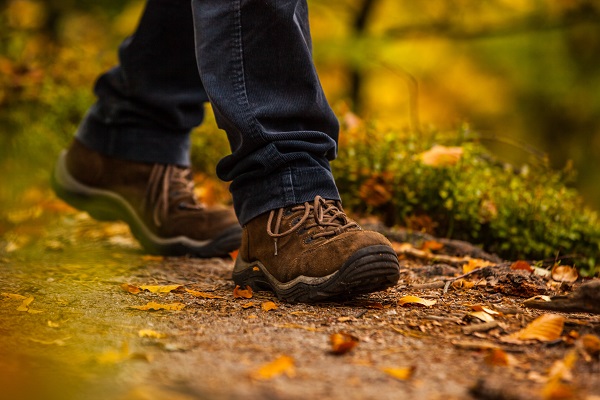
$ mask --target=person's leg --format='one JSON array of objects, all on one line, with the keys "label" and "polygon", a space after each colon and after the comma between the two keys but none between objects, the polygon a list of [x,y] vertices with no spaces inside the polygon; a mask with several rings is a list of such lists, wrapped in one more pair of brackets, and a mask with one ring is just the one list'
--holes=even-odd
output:
[{"label": "person's leg", "polygon": [[219,163],[217,171],[222,179],[232,181],[231,190],[237,215],[245,230],[233,274],[234,281],[241,286],[249,285],[256,289],[268,288],[275,291],[280,298],[292,301],[314,301],[342,295],[352,295],[383,289],[396,283],[399,275],[397,258],[387,239],[377,233],[364,231],[343,212],[329,163],[336,155],[338,123],[325,98],[312,61],[306,0],[193,0],[199,70],[202,81],[214,110],[219,126],[227,132],[233,152]]},{"label": "person's leg", "polygon": [[86,115],[69,150],[61,155],[53,176],[54,187],[57,194],[73,206],[89,212],[96,219],[123,220],[129,224],[134,235],[148,251],[168,255],[188,254],[205,257],[226,255],[240,246],[241,229],[231,209],[202,207],[196,200],[189,170],[189,134],[192,128],[201,123],[203,116],[203,103],[208,101],[196,67],[192,12],[189,0],[149,0],[136,32],[121,45],[119,53],[120,64],[100,77],[95,88],[98,99]]}]

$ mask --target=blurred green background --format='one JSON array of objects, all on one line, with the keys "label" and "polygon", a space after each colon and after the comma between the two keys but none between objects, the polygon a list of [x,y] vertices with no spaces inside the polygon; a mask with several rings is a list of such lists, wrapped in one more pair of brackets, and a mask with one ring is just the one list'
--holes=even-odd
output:
[{"label": "blurred green background", "polygon": [[[519,165],[548,157],[555,169],[574,168],[577,172],[573,184],[579,189],[588,205],[600,210],[600,186],[597,178],[600,174],[600,68],[600,0],[309,0],[315,58],[327,95],[336,110],[349,109],[365,120],[377,123],[381,130],[392,129],[411,132],[454,131],[459,127],[488,146],[499,159]],[[90,0],[1,0],[0,5],[0,164],[0,202],[20,201],[19,194],[36,182],[45,182],[57,153],[70,139],[81,117],[93,100],[91,89],[96,76],[116,62],[116,47],[122,39],[133,31],[144,5],[144,1]]]}]

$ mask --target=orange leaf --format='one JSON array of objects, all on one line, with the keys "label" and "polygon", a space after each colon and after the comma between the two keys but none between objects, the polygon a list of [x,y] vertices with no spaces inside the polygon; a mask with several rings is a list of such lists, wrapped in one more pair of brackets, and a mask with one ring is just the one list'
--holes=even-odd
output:
[{"label": "orange leaf", "polygon": [[498,348],[494,348],[496,349],[491,349],[489,353],[485,356],[484,360],[488,365],[495,366],[508,366],[514,364],[515,360],[503,350]]},{"label": "orange leaf", "polygon": [[419,154],[418,156],[423,164],[434,167],[441,167],[452,166],[458,163],[464,153],[462,147],[450,147],[439,145],[435,145],[429,150]]},{"label": "orange leaf", "polygon": [[412,296],[408,295],[410,296],[405,296],[399,299],[398,302],[399,305],[402,306],[409,304],[414,304],[421,305],[426,307],[430,307],[438,302],[435,300],[431,300],[423,299],[419,297],[415,296]]},{"label": "orange leaf", "polygon": [[435,241],[426,241],[421,245],[421,250],[426,251],[437,251],[442,250],[444,246],[442,243]]},{"label": "orange leaf", "polygon": [[139,288],[156,294],[167,293],[180,289],[183,286],[179,285],[141,285]]},{"label": "orange leaf", "polygon": [[235,250],[229,253],[229,254],[233,261],[235,261],[237,258],[239,250]]},{"label": "orange leaf", "polygon": [[487,266],[492,265],[492,263],[488,261],[481,259],[469,259],[467,263],[463,265],[463,273],[468,273],[476,269],[487,267]]},{"label": "orange leaf", "polygon": [[125,283],[124,282],[121,286],[122,289],[128,292],[133,294],[137,294],[141,292],[142,290],[138,287]]},{"label": "orange leaf", "polygon": [[596,357],[600,355],[600,337],[590,334],[586,334],[581,337],[581,344],[585,352],[591,356],[596,356]]},{"label": "orange leaf", "polygon": [[265,364],[255,371],[250,374],[250,378],[258,380],[269,380],[278,376],[284,374],[291,378],[291,377],[295,376],[295,364],[293,358],[284,355],[267,364]]},{"label": "orange leaf", "polygon": [[358,338],[352,335],[345,333],[333,333],[330,337],[332,348],[332,353],[338,355],[344,354],[348,352],[354,348],[358,343]]},{"label": "orange leaf", "polygon": [[240,285],[236,285],[233,292],[234,298],[244,298],[249,299],[253,297],[253,292],[251,287],[246,285],[246,289],[240,289]]},{"label": "orange leaf", "polygon": [[263,302],[261,305],[263,311],[268,311],[273,310],[278,308],[278,306],[273,302],[269,301],[267,302]]},{"label": "orange leaf", "polygon": [[249,303],[245,303],[240,306],[244,309],[247,309],[252,307],[256,304],[253,302],[247,302]]},{"label": "orange leaf", "polygon": [[393,368],[382,368],[381,370],[385,373],[399,380],[407,380],[411,378],[416,368],[416,367],[412,366],[411,367]]},{"label": "orange leaf", "polygon": [[513,263],[510,267],[511,270],[525,270],[529,272],[533,272],[534,271],[530,264],[526,261],[518,260]]},{"label": "orange leaf", "polygon": [[164,256],[156,255],[145,255],[141,257],[143,261],[158,261],[156,262],[164,261]]},{"label": "orange leaf", "polygon": [[509,336],[521,340],[527,340],[552,341],[560,338],[563,328],[565,318],[559,315],[553,314],[544,314],[531,322],[530,324],[520,331]]}]

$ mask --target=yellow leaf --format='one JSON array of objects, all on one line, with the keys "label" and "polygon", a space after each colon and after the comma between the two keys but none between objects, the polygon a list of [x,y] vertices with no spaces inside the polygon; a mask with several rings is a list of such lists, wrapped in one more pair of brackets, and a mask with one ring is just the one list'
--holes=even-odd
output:
[{"label": "yellow leaf", "polygon": [[263,311],[268,311],[273,310],[278,308],[278,306],[273,302],[269,301],[267,302],[263,302],[261,305]]},{"label": "yellow leaf", "polygon": [[28,297],[17,294],[7,293],[5,293],[0,294],[4,297],[16,300],[23,300],[27,298]]},{"label": "yellow leaf", "polygon": [[253,294],[252,289],[250,286],[246,286],[246,289],[241,289],[239,285],[236,285],[233,292],[234,298],[245,298],[247,299],[252,298]]},{"label": "yellow leaf", "polygon": [[443,167],[456,165],[463,155],[463,147],[450,147],[439,145],[434,145],[431,149],[419,154],[418,156],[423,164],[434,167]]},{"label": "yellow leaf", "polygon": [[50,345],[65,346],[65,341],[69,339],[71,337],[67,337],[62,339],[48,340],[40,340],[42,339],[29,338],[29,340],[35,343],[37,343],[45,345]]},{"label": "yellow leaf", "polygon": [[176,303],[162,304],[154,302],[149,302],[145,305],[141,306],[131,306],[130,308],[136,309],[144,311],[153,310],[162,310],[177,311],[181,310],[186,306],[182,303]]},{"label": "yellow leaf", "polygon": [[182,287],[181,285],[142,285],[141,284],[140,289],[148,291],[152,293],[158,294],[165,293],[169,293]]},{"label": "yellow leaf", "polygon": [[493,315],[500,315],[500,313],[499,312],[484,306],[478,305],[473,305],[469,306],[475,311],[482,311],[488,314]]},{"label": "yellow leaf", "polygon": [[411,378],[416,368],[416,367],[412,366],[411,367],[391,368],[382,368],[381,370],[385,373],[399,380],[407,380]]},{"label": "yellow leaf", "polygon": [[185,291],[195,297],[205,298],[210,299],[221,299],[224,297],[216,295],[215,295],[208,293],[198,291],[189,289],[185,289]]},{"label": "yellow leaf", "polygon": [[553,280],[560,282],[575,282],[578,278],[578,273],[576,269],[572,267],[568,266],[560,265],[556,265],[552,268],[551,275]]},{"label": "yellow leaf", "polygon": [[34,301],[34,297],[32,296],[29,297],[22,301],[22,303],[17,309],[17,311],[26,312],[29,310],[29,305]]},{"label": "yellow leaf", "polygon": [[600,337],[590,334],[586,334],[581,337],[580,342],[581,340],[581,345],[584,351],[591,356],[595,356],[596,357],[600,355]]},{"label": "yellow leaf", "polygon": [[121,347],[119,351],[115,350],[111,350],[107,351],[96,357],[97,361],[102,364],[114,364],[125,360],[129,358],[130,356],[129,346],[128,346],[127,342],[124,342]]},{"label": "yellow leaf", "polygon": [[48,327],[55,328],[61,327],[60,326],[59,324],[54,322],[50,320],[48,320],[47,323]]},{"label": "yellow leaf", "polygon": [[252,372],[249,376],[253,379],[260,380],[269,380],[281,375],[284,374],[291,378],[295,375],[295,366],[294,359],[288,356],[283,355],[271,362],[262,366],[258,369]]},{"label": "yellow leaf", "polygon": [[163,333],[157,332],[153,330],[145,329],[143,329],[138,331],[138,333],[139,337],[146,338],[156,338],[158,339],[167,337],[167,335]]},{"label": "yellow leaf", "polygon": [[528,340],[551,341],[560,338],[564,324],[564,317],[554,314],[544,314],[531,322],[530,324],[520,331],[509,336],[521,340]]},{"label": "yellow leaf", "polygon": [[330,340],[332,347],[332,353],[338,355],[347,353],[355,347],[359,342],[358,338],[352,335],[345,333],[335,333],[330,336]]},{"label": "yellow leaf", "polygon": [[422,305],[428,307],[429,307],[437,303],[437,301],[435,300],[430,300],[419,298],[421,297],[407,295],[403,297],[398,300],[398,304],[402,306],[409,304],[415,304]]},{"label": "yellow leaf", "polygon": [[253,302],[247,302],[249,303],[245,303],[240,306],[244,309],[247,309],[252,307],[256,304]]}]

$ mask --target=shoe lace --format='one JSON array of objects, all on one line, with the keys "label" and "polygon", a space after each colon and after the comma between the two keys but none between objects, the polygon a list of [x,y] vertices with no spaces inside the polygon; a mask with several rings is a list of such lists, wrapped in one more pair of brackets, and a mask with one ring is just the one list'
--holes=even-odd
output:
[{"label": "shoe lace", "polygon": [[203,207],[198,201],[194,193],[194,184],[190,177],[190,169],[178,167],[174,165],[155,164],[151,172],[145,194],[142,203],[142,210],[146,211],[148,207],[153,207],[152,215],[153,221],[156,226],[161,226],[168,216],[169,210],[172,205],[176,205],[179,209],[196,210],[201,210]]},{"label": "shoe lace", "polygon": [[[312,235],[311,238],[316,239],[322,237],[335,236],[352,228],[362,229],[355,221],[350,220],[342,209],[340,204],[333,200],[325,200],[320,196],[316,196],[312,203],[308,202],[294,206],[290,208],[281,208],[277,210],[271,210],[267,224],[267,232],[274,240],[274,255],[278,256],[278,239],[288,235],[298,230],[304,225],[304,229],[308,230],[315,227],[323,227],[324,229]],[[291,214],[303,211],[302,217],[289,229],[280,233],[281,224],[285,213]],[[273,227],[273,220],[275,223]]]}]

